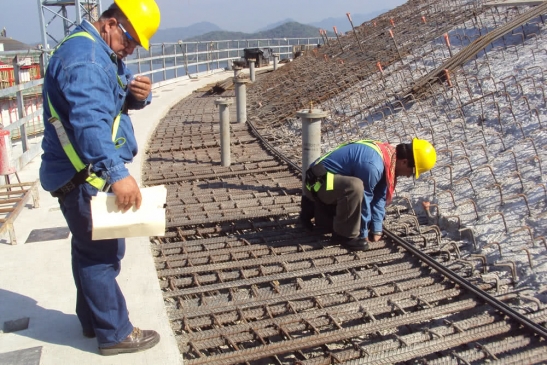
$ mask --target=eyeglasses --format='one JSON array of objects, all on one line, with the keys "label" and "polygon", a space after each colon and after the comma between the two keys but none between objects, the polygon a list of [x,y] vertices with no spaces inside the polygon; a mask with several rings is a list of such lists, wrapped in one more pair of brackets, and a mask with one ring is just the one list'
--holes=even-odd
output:
[{"label": "eyeglasses", "polygon": [[126,30],[122,25],[121,23],[118,23],[119,28],[121,29],[128,41],[130,45],[135,46],[133,47],[140,46],[139,42],[136,41]]}]

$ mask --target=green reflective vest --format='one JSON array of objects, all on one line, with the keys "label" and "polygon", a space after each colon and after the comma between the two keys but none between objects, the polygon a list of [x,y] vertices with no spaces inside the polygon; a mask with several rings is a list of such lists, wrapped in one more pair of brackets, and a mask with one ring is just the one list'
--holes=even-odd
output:
[{"label": "green reflective vest", "polygon": [[[340,148],[353,143],[357,143],[365,145],[374,149],[383,159],[383,155],[380,149],[376,144],[374,140],[357,140],[359,141],[347,142],[342,144],[337,147],[331,151],[319,158],[316,162],[316,164],[320,163],[324,159],[332,153]],[[334,189],[334,174],[328,170],[324,181],[326,185],[325,190],[330,191]],[[306,184],[307,189],[316,193],[320,189],[322,185],[322,181],[317,181],[312,185]]]}]

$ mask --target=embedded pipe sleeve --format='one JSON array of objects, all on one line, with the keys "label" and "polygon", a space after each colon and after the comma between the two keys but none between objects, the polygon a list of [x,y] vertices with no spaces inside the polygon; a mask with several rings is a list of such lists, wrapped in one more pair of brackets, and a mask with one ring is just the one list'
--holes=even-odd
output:
[{"label": "embedded pipe sleeve", "polygon": [[220,98],[220,99],[215,100],[215,105],[219,106],[220,124],[221,146],[221,164],[224,168],[231,165],[230,138],[230,122],[229,105],[233,104],[233,100],[229,99]]},{"label": "embedded pipe sleeve", "polygon": [[312,163],[318,158],[320,157],[321,151],[321,120],[327,116],[327,112],[320,109],[314,109],[310,108],[297,112],[297,117],[301,118],[302,122],[302,187],[305,188],[305,179],[306,171],[310,165]]}]

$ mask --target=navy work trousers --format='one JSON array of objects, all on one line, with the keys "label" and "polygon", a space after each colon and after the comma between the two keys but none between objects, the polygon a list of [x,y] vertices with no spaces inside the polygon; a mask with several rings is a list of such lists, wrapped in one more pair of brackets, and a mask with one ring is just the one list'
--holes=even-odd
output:
[{"label": "navy work trousers", "polygon": [[116,280],[121,268],[121,260],[125,253],[125,239],[115,239],[92,241],[91,237],[92,225],[91,209],[90,204],[91,198],[97,194],[97,189],[84,182],[58,201],[72,234],[72,270],[77,292],[76,312],[84,331],[95,331],[100,348],[114,345],[124,340],[132,331],[133,327],[129,320],[125,299]]}]

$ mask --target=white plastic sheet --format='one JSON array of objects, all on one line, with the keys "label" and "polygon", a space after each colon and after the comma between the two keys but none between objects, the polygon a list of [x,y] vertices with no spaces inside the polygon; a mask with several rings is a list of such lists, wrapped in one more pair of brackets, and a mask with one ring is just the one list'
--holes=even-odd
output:
[{"label": "white plastic sheet", "polygon": [[92,232],[92,239],[94,240],[148,236],[164,236],[165,232],[165,207],[167,191],[164,185],[145,188],[141,188],[142,201],[141,206],[138,210],[134,207],[125,212],[120,211],[115,202],[116,198],[114,194],[99,192],[91,201],[91,208],[93,225]]}]

